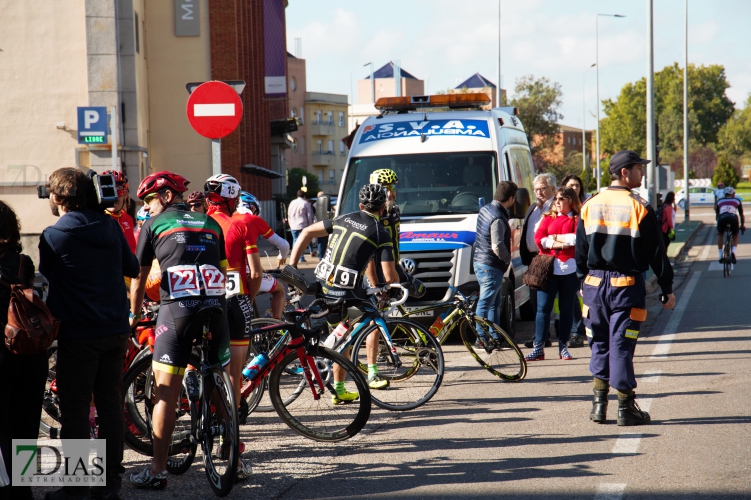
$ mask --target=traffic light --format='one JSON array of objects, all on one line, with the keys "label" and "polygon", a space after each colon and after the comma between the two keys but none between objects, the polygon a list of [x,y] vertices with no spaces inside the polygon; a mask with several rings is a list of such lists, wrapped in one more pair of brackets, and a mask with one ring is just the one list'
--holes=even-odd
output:
[{"label": "traffic light", "polygon": [[661,162],[661,158],[659,154],[662,148],[660,144],[659,133],[659,126],[657,122],[655,122],[655,166],[659,166]]}]

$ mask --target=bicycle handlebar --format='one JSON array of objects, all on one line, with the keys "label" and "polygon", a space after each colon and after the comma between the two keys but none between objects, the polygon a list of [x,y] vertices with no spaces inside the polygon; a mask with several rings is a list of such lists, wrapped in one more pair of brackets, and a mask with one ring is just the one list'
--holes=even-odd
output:
[{"label": "bicycle handlebar", "polygon": [[408,290],[400,284],[394,283],[392,284],[388,284],[378,287],[368,288],[366,291],[367,295],[372,295],[386,291],[396,288],[402,290],[402,296],[399,300],[395,301],[390,301],[390,306],[395,307],[404,304],[407,300],[409,296]]},{"label": "bicycle handlebar", "polygon": [[[310,312],[309,317],[313,319],[319,319],[324,317],[329,314],[329,310],[326,303],[325,299],[315,299],[307,308],[308,312]],[[320,306],[319,305],[323,308],[317,313],[313,313],[309,311],[314,307]]]}]

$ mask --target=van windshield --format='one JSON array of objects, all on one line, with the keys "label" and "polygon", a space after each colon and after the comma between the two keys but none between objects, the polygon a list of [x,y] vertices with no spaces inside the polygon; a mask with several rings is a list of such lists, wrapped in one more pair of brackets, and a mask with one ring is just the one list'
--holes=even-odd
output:
[{"label": "van windshield", "polygon": [[340,215],[358,210],[360,188],[369,182],[370,174],[375,170],[388,168],[396,172],[398,180],[396,201],[402,215],[409,216],[455,213],[464,214],[477,213],[481,205],[480,198],[486,203],[492,201],[494,190],[498,183],[497,160],[495,152],[464,152],[460,153],[434,153],[361,157],[355,157],[351,159],[345,180]]}]

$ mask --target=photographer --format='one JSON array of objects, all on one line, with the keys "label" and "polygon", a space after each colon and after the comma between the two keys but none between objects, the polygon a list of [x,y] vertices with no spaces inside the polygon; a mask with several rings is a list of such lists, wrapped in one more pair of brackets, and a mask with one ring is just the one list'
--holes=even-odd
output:
[{"label": "photographer", "polygon": [[[90,438],[89,407],[93,392],[99,417],[99,438],[106,440],[107,477],[105,491],[90,491],[93,498],[118,498],[121,481],[123,449],[123,418],[120,391],[122,369],[129,331],[129,309],[123,276],[137,277],[140,269],[136,258],[131,251],[118,224],[99,207],[94,182],[77,168],[61,168],[51,174],[49,184],[51,213],[61,217],[56,224],[44,229],[39,244],[39,270],[49,282],[48,306],[52,314],[61,321],[58,337],[57,379],[63,439],[86,439]],[[46,499],[89,498],[89,488],[85,486],[67,486],[47,495]]]}]

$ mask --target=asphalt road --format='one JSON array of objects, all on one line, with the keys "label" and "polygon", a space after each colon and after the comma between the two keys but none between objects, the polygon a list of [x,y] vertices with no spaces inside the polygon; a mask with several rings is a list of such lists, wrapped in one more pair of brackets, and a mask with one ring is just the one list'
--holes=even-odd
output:
[{"label": "asphalt road", "polygon": [[[555,359],[530,363],[527,378],[519,383],[500,383],[479,367],[460,345],[445,345],[447,371],[441,389],[431,402],[411,412],[391,413],[375,408],[364,432],[347,442],[335,445],[317,443],[294,435],[273,413],[256,413],[240,431],[251,450],[244,455],[253,462],[254,476],[235,488],[227,498],[280,499],[338,498],[473,498],[616,499],[751,498],[751,370],[751,315],[747,312],[751,291],[747,285],[751,270],[751,235],[741,239],[736,267],[731,278],[724,278],[717,259],[714,227],[705,226],[695,239],[686,259],[676,266],[677,309],[664,312],[655,294],[649,298],[649,316],[636,350],[637,402],[653,416],[652,425],[640,427],[616,427],[617,403],[612,393],[607,424],[599,425],[588,420],[592,392],[588,348],[572,349],[575,360],[566,362]],[[142,492],[124,484],[122,498],[181,499],[213,498],[200,463],[200,453],[188,474],[170,478],[167,490]],[[148,461],[127,449],[124,463],[128,472],[144,467]],[[521,340],[532,334],[532,323],[519,323]],[[694,209],[691,217],[704,217],[700,209]],[[547,352],[554,359],[555,346]]]}]

